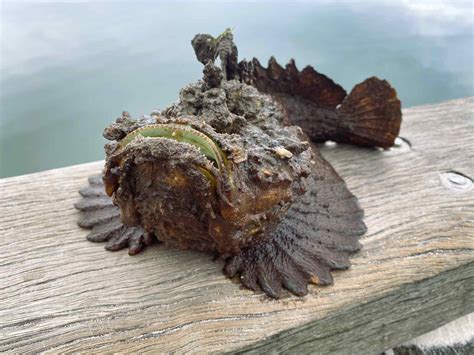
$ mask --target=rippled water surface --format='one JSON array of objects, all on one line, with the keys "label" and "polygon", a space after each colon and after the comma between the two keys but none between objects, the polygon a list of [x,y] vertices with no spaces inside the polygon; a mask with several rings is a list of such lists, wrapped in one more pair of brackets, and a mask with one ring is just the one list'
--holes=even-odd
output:
[{"label": "rippled water surface", "polygon": [[101,135],[103,128],[125,110],[136,116],[149,113],[153,108],[166,106],[177,99],[178,90],[185,84],[200,77],[202,66],[195,60],[190,41],[196,32],[217,34],[227,27],[232,27],[241,58],[256,56],[264,63],[272,54],[283,64],[292,56],[300,68],[309,63],[350,91],[353,85],[372,75],[388,79],[398,91],[404,107],[462,97],[474,94],[473,45],[473,10],[471,2],[400,2],[385,3],[375,2],[351,4],[322,2],[316,3],[180,3],[171,5],[158,2],[149,3],[2,3],[0,121],[0,176],[10,176],[101,159],[104,141]]}]

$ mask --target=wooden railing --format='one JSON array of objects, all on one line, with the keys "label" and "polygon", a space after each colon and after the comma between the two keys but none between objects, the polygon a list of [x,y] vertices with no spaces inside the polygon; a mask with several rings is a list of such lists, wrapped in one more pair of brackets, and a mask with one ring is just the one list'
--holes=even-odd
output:
[{"label": "wooden railing", "polygon": [[247,351],[252,352],[377,353],[439,326],[474,310],[474,98],[468,98],[404,110],[400,145],[387,151],[346,146],[323,146],[323,154],[345,179],[365,210],[368,233],[362,238],[363,250],[352,258],[353,265],[349,270],[335,273],[335,285],[327,287],[310,286],[309,295],[301,299],[290,295],[278,301],[242,288],[224,277],[221,271],[222,264],[205,254],[171,249],[157,245],[132,258],[125,250],[113,253],[85,240],[86,232],[76,225],[78,213],[72,206],[79,198],[77,190],[86,184],[87,176],[100,172],[103,163],[98,162],[0,180],[0,350],[21,353],[80,351],[84,352],[185,351],[208,352]]}]

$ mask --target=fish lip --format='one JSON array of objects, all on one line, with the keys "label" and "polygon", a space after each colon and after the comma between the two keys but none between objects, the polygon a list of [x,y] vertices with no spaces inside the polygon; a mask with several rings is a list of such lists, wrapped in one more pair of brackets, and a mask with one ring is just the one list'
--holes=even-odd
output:
[{"label": "fish lip", "polygon": [[[222,199],[224,203],[232,207],[234,207],[230,200],[233,194],[234,186],[232,166],[227,156],[221,149],[216,141],[207,134],[184,122],[174,122],[170,123],[158,123],[138,128],[126,135],[123,139],[118,142],[118,148],[123,151],[126,147],[130,143],[140,136],[149,139],[169,139],[170,141],[190,145],[196,147],[198,153],[205,157],[217,169],[210,169],[204,166],[196,166],[196,169],[200,171],[210,182],[215,189],[218,196]],[[230,189],[230,193],[228,197],[226,191]]]}]

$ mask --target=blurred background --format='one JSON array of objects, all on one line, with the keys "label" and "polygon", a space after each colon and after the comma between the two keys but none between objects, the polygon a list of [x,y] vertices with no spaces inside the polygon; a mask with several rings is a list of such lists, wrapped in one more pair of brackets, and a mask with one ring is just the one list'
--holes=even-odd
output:
[{"label": "blurred background", "polygon": [[54,2],[1,2],[0,95],[0,178],[102,159],[104,139],[101,131],[126,109],[135,117],[150,113],[154,108],[167,106],[177,99],[179,89],[185,84],[200,78],[202,67],[195,58],[190,41],[197,32],[217,35],[228,27],[232,28],[240,59],[256,57],[264,64],[272,54],[284,65],[292,56],[300,69],[309,64],[330,77],[349,91],[357,83],[372,75],[387,79],[396,88],[404,107],[474,95],[473,50],[474,46],[473,5],[472,1],[344,1],[282,2],[277,1],[203,2],[78,2],[74,1]]}]

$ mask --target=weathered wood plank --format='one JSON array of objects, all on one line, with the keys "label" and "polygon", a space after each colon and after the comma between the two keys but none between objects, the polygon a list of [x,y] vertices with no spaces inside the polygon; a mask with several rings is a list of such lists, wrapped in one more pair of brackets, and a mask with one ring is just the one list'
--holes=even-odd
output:
[{"label": "weathered wood plank", "polygon": [[341,146],[324,146],[323,153],[345,179],[364,207],[369,230],[362,240],[364,249],[352,259],[353,265],[350,270],[336,273],[334,286],[324,288],[311,286],[309,295],[301,299],[292,296],[276,301],[244,289],[226,279],[220,271],[222,264],[203,254],[178,251],[155,245],[136,257],[129,257],[126,251],[111,253],[85,240],[86,232],[76,226],[77,213],[71,205],[79,199],[77,190],[85,184],[87,176],[101,171],[100,162],[0,180],[0,351],[20,352],[111,351],[247,351],[373,353],[396,345],[474,310],[474,168],[474,98],[469,98],[405,110],[401,136],[411,142],[389,151]]},{"label": "weathered wood plank", "polygon": [[386,355],[451,355],[474,354],[474,313],[471,313],[448,323],[434,330],[413,339],[396,347],[391,350],[385,351]]}]

